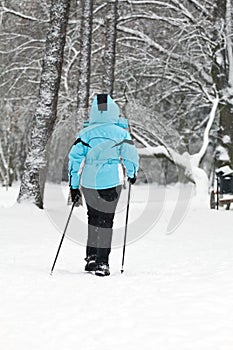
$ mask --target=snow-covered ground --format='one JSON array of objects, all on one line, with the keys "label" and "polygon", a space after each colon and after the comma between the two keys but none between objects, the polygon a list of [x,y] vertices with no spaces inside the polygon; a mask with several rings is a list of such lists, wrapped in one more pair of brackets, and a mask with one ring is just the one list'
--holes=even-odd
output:
[{"label": "snow-covered ground", "polygon": [[111,277],[102,278],[83,273],[85,251],[86,219],[85,208],[76,208],[69,231],[61,250],[53,276],[50,276],[50,271],[70,207],[65,206],[66,187],[62,186],[48,185],[46,192],[45,210],[40,210],[32,205],[21,205],[15,204],[18,188],[14,187],[7,192],[1,187],[0,192],[0,348],[6,350],[75,350],[133,350],[137,349],[176,350],[233,350],[233,231],[232,227],[233,211],[213,210],[208,209],[208,199],[198,204],[189,187],[183,188],[179,186],[164,188],[140,186],[133,186],[130,212],[129,237],[130,243],[126,248],[125,273],[120,275],[122,250],[119,246],[123,239],[125,210],[127,191],[123,193],[116,218],[114,244],[110,262]]}]

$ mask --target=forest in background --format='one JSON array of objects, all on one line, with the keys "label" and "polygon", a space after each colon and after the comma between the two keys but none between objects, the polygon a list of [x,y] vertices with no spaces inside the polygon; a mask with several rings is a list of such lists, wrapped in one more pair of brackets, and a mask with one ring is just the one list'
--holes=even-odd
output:
[{"label": "forest in background", "polygon": [[[110,1],[68,1],[63,0],[64,5],[69,3],[64,53],[55,120],[46,147],[49,155],[48,176],[49,181],[58,182],[65,178],[67,153],[88,114],[87,107],[95,94],[103,92],[107,85],[105,78],[108,77],[112,85],[107,88],[121,107],[123,116],[127,117],[135,132],[144,126],[144,139],[152,146],[157,145],[157,138],[180,154],[187,152],[192,155],[200,150],[203,140],[203,136],[215,98],[219,99],[217,112],[209,134],[210,142],[202,164],[209,176],[214,165],[214,154],[227,152],[229,163],[233,161],[232,139],[233,135],[232,118],[233,91],[232,20],[232,0],[189,0],[135,1],[126,0]],[[24,0],[18,1],[6,0],[1,2],[0,68],[0,181],[7,186],[13,181],[22,179],[26,157],[30,149],[32,131],[35,120],[35,111],[38,100],[46,41],[46,36],[51,25],[51,6],[57,1],[41,0]],[[177,181],[177,169],[165,159],[156,158],[152,160],[142,159],[141,166],[147,168],[148,180],[161,182],[161,167],[167,173],[167,182]],[[115,44],[114,59],[114,76],[109,77],[106,50],[108,40]],[[115,14],[116,37],[111,38],[111,21]],[[85,40],[85,31],[91,22],[91,41]],[[89,51],[90,61],[84,55]],[[85,76],[84,68],[90,71]],[[87,12],[87,4],[92,5]]]}]

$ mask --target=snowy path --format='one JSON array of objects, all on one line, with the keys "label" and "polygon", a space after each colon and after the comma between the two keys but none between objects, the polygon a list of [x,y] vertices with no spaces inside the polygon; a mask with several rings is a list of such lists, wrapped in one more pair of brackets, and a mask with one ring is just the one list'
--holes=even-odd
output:
[{"label": "snowy path", "polygon": [[[7,208],[1,207],[0,212],[0,311],[0,348],[6,350],[44,350],[80,349],[85,350],[129,350],[133,349],[180,350],[233,350],[233,327],[233,248],[232,211],[211,211],[203,205],[199,207],[193,202],[183,222],[172,235],[166,235],[166,229],[176,198],[172,188],[165,206],[156,224],[148,234],[126,248],[125,274],[120,275],[122,249],[113,249],[111,256],[111,277],[101,278],[83,273],[84,248],[68,239],[64,243],[53,277],[49,273],[60,238],[47,213],[29,205],[17,205]],[[145,198],[141,187],[137,185],[134,189],[135,196],[132,200],[131,214],[132,218],[137,216]],[[6,202],[6,193],[0,189],[0,205]],[[80,215],[84,215],[84,210],[80,209]],[[116,224],[123,219],[116,218]],[[13,189],[10,195],[16,195]]]}]

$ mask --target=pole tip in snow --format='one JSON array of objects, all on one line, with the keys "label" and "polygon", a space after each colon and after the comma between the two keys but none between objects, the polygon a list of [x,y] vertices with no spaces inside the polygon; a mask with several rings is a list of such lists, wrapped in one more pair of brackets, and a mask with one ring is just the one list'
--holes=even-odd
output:
[{"label": "pole tip in snow", "polygon": [[123,274],[124,270],[122,268],[121,270],[121,274]]}]

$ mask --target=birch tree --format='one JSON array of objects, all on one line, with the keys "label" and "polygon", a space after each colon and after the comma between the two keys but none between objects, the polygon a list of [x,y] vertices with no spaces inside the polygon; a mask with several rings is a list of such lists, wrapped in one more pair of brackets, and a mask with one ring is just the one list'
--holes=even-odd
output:
[{"label": "birch tree", "polygon": [[65,43],[67,25],[69,12],[70,0],[52,0],[50,11],[50,27],[47,36],[45,53],[42,70],[38,101],[34,117],[34,122],[31,139],[31,145],[25,163],[25,169],[22,180],[19,194],[18,201],[30,200],[34,202],[39,208],[43,208],[43,194],[45,178],[41,175],[46,166],[46,150],[53,128],[56,119],[58,95],[60,83],[63,58],[63,54]]}]

